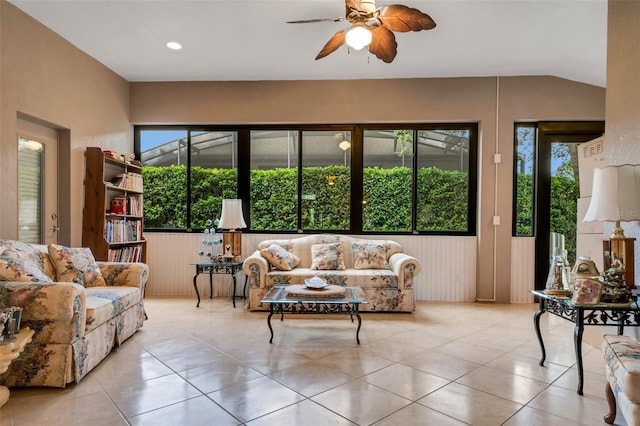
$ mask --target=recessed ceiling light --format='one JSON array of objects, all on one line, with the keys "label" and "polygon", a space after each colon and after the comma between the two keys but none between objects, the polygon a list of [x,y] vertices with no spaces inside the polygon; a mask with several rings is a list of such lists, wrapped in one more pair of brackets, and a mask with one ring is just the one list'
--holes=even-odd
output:
[{"label": "recessed ceiling light", "polygon": [[166,46],[170,49],[175,50],[179,50],[183,47],[182,46],[180,43],[173,41],[171,41],[166,44]]}]

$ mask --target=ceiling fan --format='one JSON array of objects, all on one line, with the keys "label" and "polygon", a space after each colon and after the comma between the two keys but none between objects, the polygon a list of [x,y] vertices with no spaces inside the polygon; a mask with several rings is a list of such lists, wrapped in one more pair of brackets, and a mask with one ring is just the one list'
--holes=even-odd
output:
[{"label": "ceiling fan", "polygon": [[435,28],[436,24],[430,16],[416,9],[397,4],[376,8],[374,0],[345,0],[346,12],[345,17],[289,21],[286,23],[312,23],[330,21],[336,22],[347,21],[352,25],[335,33],[318,54],[315,59],[321,59],[334,52],[345,43],[358,51],[368,45],[369,52],[386,63],[391,63],[397,55],[397,45],[393,31],[400,32],[429,30]]}]

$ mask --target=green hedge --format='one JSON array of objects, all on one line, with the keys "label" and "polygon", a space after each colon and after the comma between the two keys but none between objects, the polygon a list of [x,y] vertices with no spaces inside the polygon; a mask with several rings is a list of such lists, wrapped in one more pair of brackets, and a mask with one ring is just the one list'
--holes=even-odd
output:
[{"label": "green hedge", "polygon": [[[304,167],[302,182],[302,227],[306,230],[350,230],[350,201],[351,191],[350,168],[342,166]],[[364,180],[363,231],[411,231],[412,195],[412,169],[400,167],[388,169],[370,167],[363,170]],[[419,230],[454,231],[467,231],[467,173],[441,170],[434,168],[423,168],[418,171],[418,201],[417,222]],[[297,230],[297,168],[251,171],[251,230]],[[145,228],[186,229],[186,166],[155,167],[144,166],[145,195],[144,202]],[[204,228],[207,219],[219,217],[222,198],[236,198],[237,188],[236,169],[213,169],[191,167],[192,195],[191,211],[193,228]]]},{"label": "green hedge", "polygon": [[[573,264],[576,258],[577,202],[579,195],[579,183],[572,178],[564,176],[551,177],[550,231],[564,235],[568,261]],[[517,235],[533,235],[533,218],[532,175],[519,174],[517,178],[517,201],[516,229]]]}]

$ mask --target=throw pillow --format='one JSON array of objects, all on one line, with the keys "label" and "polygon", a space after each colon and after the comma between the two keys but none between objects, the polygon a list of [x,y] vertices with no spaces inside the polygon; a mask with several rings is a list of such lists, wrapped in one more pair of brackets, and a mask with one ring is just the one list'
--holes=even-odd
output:
[{"label": "throw pillow", "polygon": [[4,253],[0,258],[0,281],[36,282],[51,282],[51,279],[37,266],[27,260],[18,258],[14,258],[7,256]]},{"label": "throw pillow", "polygon": [[352,246],[354,258],[354,269],[389,269],[389,265],[386,256],[386,250],[385,246],[377,243],[365,243],[353,242]]},{"label": "throw pillow", "polygon": [[261,255],[268,261],[271,266],[277,269],[285,271],[290,271],[299,264],[300,260],[297,256],[291,253],[277,244],[273,243],[267,248],[260,250]]},{"label": "throw pillow", "polygon": [[342,270],[346,269],[344,262],[344,250],[342,244],[338,242],[338,243],[317,244],[313,244],[311,248],[312,262],[311,269],[322,270]]},{"label": "throw pillow", "polygon": [[50,256],[56,270],[58,282],[72,282],[83,285],[85,287],[105,286],[106,283],[90,249],[86,248],[70,248],[53,244],[48,247]]}]

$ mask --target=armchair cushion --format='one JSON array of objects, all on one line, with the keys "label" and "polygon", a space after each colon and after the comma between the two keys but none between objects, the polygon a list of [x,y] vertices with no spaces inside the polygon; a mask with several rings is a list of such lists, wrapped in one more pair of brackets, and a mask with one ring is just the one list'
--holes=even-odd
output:
[{"label": "armchair cushion", "polygon": [[72,282],[83,285],[85,287],[105,286],[106,283],[90,249],[86,248],[70,248],[54,244],[50,244],[48,247],[50,257],[56,270],[57,278],[59,282]]},{"label": "armchair cushion", "polygon": [[268,261],[271,266],[278,270],[289,271],[296,267],[300,263],[300,259],[296,256],[277,244],[275,243],[264,249],[260,250],[261,255]]},{"label": "armchair cushion", "polygon": [[312,262],[311,269],[320,270],[344,270],[346,269],[344,261],[344,249],[341,242],[335,242],[337,243],[313,244],[311,248]]}]

